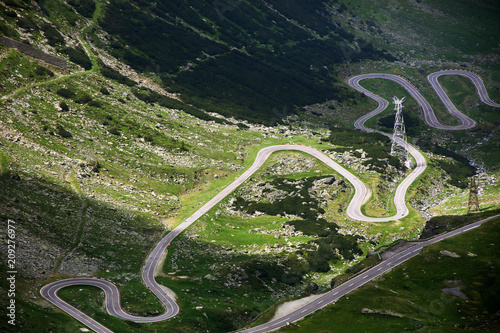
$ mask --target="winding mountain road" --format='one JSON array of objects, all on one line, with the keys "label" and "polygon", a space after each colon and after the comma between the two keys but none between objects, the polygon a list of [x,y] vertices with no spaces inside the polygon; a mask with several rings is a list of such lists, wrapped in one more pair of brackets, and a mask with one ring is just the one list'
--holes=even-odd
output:
[{"label": "winding mountain road", "polygon": [[374,130],[365,127],[364,123],[369,119],[385,110],[389,103],[383,98],[362,87],[359,82],[365,79],[387,79],[396,82],[406,89],[411,96],[415,99],[420,106],[422,110],[425,123],[431,127],[444,130],[462,130],[469,129],[475,126],[476,122],[457,110],[438,81],[438,77],[446,75],[456,75],[465,77],[471,80],[477,90],[481,101],[486,104],[493,107],[500,107],[500,104],[496,103],[489,98],[485,87],[480,77],[476,74],[471,72],[460,70],[443,70],[431,74],[427,76],[428,81],[449,112],[459,120],[460,124],[456,126],[450,126],[441,124],[435,115],[431,106],[415,87],[407,80],[397,75],[377,73],[359,75],[349,79],[348,84],[355,89],[373,99],[379,104],[376,109],[356,120],[354,125],[357,129],[370,132]]},{"label": "winding mountain road", "polygon": [[[139,317],[128,314],[121,308],[119,291],[115,284],[107,280],[92,278],[75,278],[56,281],[48,284],[41,288],[40,293],[47,300],[94,331],[108,333],[112,331],[82,312],[62,300],[56,293],[64,287],[79,285],[89,285],[101,288],[104,292],[107,313],[122,319],[142,323],[149,323],[165,320],[178,314],[179,307],[163,288],[155,280],[155,271],[160,264],[162,255],[172,240],[222,200],[255,173],[275,151],[290,150],[302,151],[315,157],[345,177],[354,186],[354,195],[345,213],[353,219],[369,222],[379,222],[400,219],[408,214],[408,209],[405,204],[405,195],[408,188],[417,177],[422,174],[426,167],[425,157],[414,146],[408,145],[409,152],[415,160],[417,166],[400,184],[396,190],[394,201],[397,211],[394,216],[381,218],[367,217],[361,211],[361,207],[369,195],[366,186],[355,176],[315,148],[298,145],[282,145],[263,148],[258,154],[252,166],[192,215],[161,239],[147,259],[142,272],[142,278],[145,285],[159,298],[166,310],[162,315],[151,317]],[[364,79],[372,78],[392,80],[402,85],[419,104],[422,108],[425,122],[430,126],[441,129],[450,130],[467,129],[473,127],[476,123],[456,109],[446,95],[436,79],[442,75],[462,75],[472,80],[478,91],[481,100],[487,104],[496,107],[500,106],[489,99],[481,79],[473,73],[461,71],[441,71],[428,76],[429,81],[445,105],[462,123],[457,126],[448,126],[440,124],[433,112],[431,107],[418,91],[406,80],[398,76],[387,74],[367,74],[354,77],[348,81],[351,86],[379,103],[375,110],[360,118],[355,123],[355,128],[366,131],[374,131],[363,126],[366,120],[383,111],[389,104],[386,100],[360,86],[359,82]],[[326,293],[288,315],[268,323],[244,330],[241,332],[267,332],[301,319],[305,316],[323,307],[419,253],[424,246],[430,244],[429,241],[420,242]],[[492,218],[492,217],[434,238],[434,242],[471,229]]]}]

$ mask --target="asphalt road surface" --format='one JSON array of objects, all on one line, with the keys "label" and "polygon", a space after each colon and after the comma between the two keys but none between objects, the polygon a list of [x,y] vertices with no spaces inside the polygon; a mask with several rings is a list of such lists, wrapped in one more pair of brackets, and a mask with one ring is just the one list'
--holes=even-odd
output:
[{"label": "asphalt road surface", "polygon": [[426,241],[418,242],[414,245],[374,266],[326,293],[291,313],[285,316],[261,325],[240,331],[238,332],[253,333],[259,333],[268,332],[286,326],[290,323],[297,321],[310,314],[339,299],[341,297],[349,293],[404,262],[420,253],[425,246],[447,238],[452,237],[467,231],[478,227],[483,223],[494,218],[500,217],[499,214],[443,234],[437,236]]},{"label": "asphalt road surface", "polygon": [[[426,169],[426,159],[414,146],[408,145],[409,152],[415,160],[417,166],[400,184],[396,190],[394,201],[397,211],[394,216],[381,218],[368,217],[361,213],[361,207],[369,195],[369,191],[359,179],[315,148],[298,145],[268,146],[259,152],[252,166],[186,220],[160,240],[147,259],[142,272],[142,279],[146,286],[159,298],[166,310],[162,315],[151,317],[139,317],[128,314],[121,308],[119,291],[115,284],[107,280],[94,278],[74,278],[55,281],[41,288],[40,294],[53,304],[94,331],[107,333],[112,331],[58,297],[57,293],[61,288],[78,285],[89,285],[101,288],[105,294],[107,313],[122,319],[143,323],[163,321],[178,314],[179,306],[155,280],[155,272],[168,245],[178,235],[222,200],[255,173],[273,152],[284,150],[296,150],[305,152],[317,158],[338,172],[353,185],[355,193],[345,213],[350,217],[357,220],[369,222],[379,222],[400,219],[408,214],[408,209],[405,204],[405,195],[409,186]],[[364,79],[372,78],[392,80],[402,85],[419,104],[423,110],[425,122],[430,126],[446,130],[468,129],[475,126],[475,122],[457,110],[444,92],[436,79],[442,75],[460,75],[471,79],[478,91],[479,96],[484,103],[496,107],[500,106],[489,99],[481,79],[473,73],[462,71],[442,71],[429,75],[428,80],[449,111],[459,119],[461,124],[457,126],[448,126],[440,124],[428,103],[409,82],[398,76],[387,74],[367,74],[354,77],[348,81],[351,86],[379,103],[375,110],[360,118],[355,123],[355,127],[364,131],[373,131],[363,126],[366,120],[383,111],[389,104],[386,100],[360,86],[359,82]],[[428,241],[420,242],[374,267],[366,271],[286,316],[259,326],[241,332],[268,332],[298,320],[336,300],[419,253],[424,246],[479,226],[489,218],[440,236]]]},{"label": "asphalt road surface", "polygon": [[353,77],[349,79],[348,84],[360,92],[373,99],[379,104],[376,109],[356,120],[354,126],[358,129],[366,131],[373,131],[363,126],[366,120],[385,110],[388,105],[388,101],[364,88],[358,83],[365,79],[387,79],[396,82],[406,89],[411,96],[415,99],[422,109],[425,124],[438,129],[447,130],[462,130],[469,129],[475,126],[476,122],[457,110],[439,83],[438,78],[444,75],[458,75],[470,79],[475,86],[482,102],[493,107],[500,107],[500,105],[492,101],[488,95],[485,87],[480,77],[474,73],[461,70],[444,70],[430,74],[427,78],[432,87],[450,113],[459,119],[460,125],[454,126],[443,125],[437,119],[431,106],[415,87],[407,80],[397,75],[376,73],[366,74]]}]

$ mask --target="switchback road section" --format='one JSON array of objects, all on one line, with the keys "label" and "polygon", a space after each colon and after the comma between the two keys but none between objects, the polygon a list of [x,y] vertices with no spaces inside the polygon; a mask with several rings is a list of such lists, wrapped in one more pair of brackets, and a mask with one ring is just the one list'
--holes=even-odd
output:
[{"label": "switchback road section", "polygon": [[[311,154],[344,176],[354,186],[354,195],[345,214],[354,219],[369,222],[378,222],[398,219],[408,215],[408,209],[405,204],[405,195],[409,186],[426,168],[425,158],[414,146],[408,145],[409,152],[415,160],[416,167],[397,188],[394,200],[397,211],[393,217],[379,218],[367,217],[361,211],[361,207],[368,195],[368,189],[359,179],[315,148],[297,145],[282,145],[263,148],[258,154],[252,166],[186,220],[160,240],[147,259],[142,272],[142,278],[145,285],[159,298],[166,310],[164,314],[154,317],[139,317],[128,314],[121,308],[119,291],[115,284],[107,280],[95,278],[79,278],[59,280],[48,284],[41,288],[40,292],[42,296],[77,320],[97,332],[110,333],[109,329],[61,299],[56,293],[64,287],[78,285],[89,285],[99,287],[104,291],[106,308],[108,313],[122,319],[142,323],[158,322],[175,316],[179,311],[178,305],[155,280],[155,271],[161,263],[161,257],[170,243],[178,235],[211,209],[255,173],[273,152],[284,150],[296,150]],[[374,131],[364,126],[366,120],[383,111],[389,104],[386,100],[358,85],[361,80],[371,78],[392,80],[402,85],[419,104],[423,110],[424,120],[429,126],[445,130],[460,130],[472,128],[477,123],[458,111],[451,102],[436,79],[443,75],[462,75],[472,80],[483,102],[494,107],[500,107],[500,105],[490,100],[480,78],[473,73],[462,71],[441,71],[429,75],[428,80],[449,111],[458,118],[461,124],[457,126],[448,126],[440,124],[434,114],[430,105],[416,89],[406,80],[398,76],[387,74],[366,74],[354,77],[348,81],[351,86],[378,102],[378,106],[375,110],[360,118],[354,124],[357,129],[365,131]],[[248,329],[241,332],[268,332],[299,320],[368,282],[419,253],[425,245],[430,244],[431,240],[417,243],[413,246],[346,282],[286,316],[259,326]],[[495,216],[437,237],[431,241],[434,242],[471,229],[490,219],[499,216]]]}]

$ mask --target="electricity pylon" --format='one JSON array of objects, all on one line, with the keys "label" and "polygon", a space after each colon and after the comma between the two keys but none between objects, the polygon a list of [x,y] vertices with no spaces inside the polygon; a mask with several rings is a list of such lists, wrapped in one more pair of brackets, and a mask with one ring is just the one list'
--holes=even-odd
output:
[{"label": "electricity pylon", "polygon": [[478,212],[480,211],[479,207],[478,196],[478,191],[476,179],[476,175],[471,177],[470,186],[469,198],[468,207],[468,213],[474,212]]},{"label": "electricity pylon", "polygon": [[403,160],[406,167],[409,168],[411,167],[411,160],[408,153],[407,146],[408,146],[402,112],[402,104],[404,100],[404,96],[401,100],[396,97],[393,97],[393,101],[395,105],[395,112],[396,112],[392,139],[391,154],[393,156],[398,156]]}]

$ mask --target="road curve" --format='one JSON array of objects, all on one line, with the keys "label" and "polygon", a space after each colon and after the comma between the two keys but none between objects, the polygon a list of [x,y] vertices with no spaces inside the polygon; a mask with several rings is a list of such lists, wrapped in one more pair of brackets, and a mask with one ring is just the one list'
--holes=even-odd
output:
[{"label": "road curve", "polygon": [[438,81],[438,77],[446,75],[456,75],[465,77],[469,79],[474,85],[482,102],[490,106],[500,108],[500,104],[495,102],[490,99],[487,92],[483,82],[481,78],[474,73],[468,71],[460,70],[444,70],[429,74],[427,78],[429,82],[439,97],[442,102],[450,112],[458,117],[459,114],[462,115],[451,101],[446,93]]},{"label": "road curve", "polygon": [[[143,323],[148,323],[160,321],[173,317],[179,312],[179,307],[154,279],[155,271],[160,263],[161,257],[173,239],[222,200],[255,173],[273,152],[285,150],[293,150],[305,152],[317,158],[346,178],[354,187],[354,195],[346,211],[347,215],[354,219],[369,222],[378,222],[394,220],[405,216],[409,213],[404,200],[406,191],[410,185],[426,168],[425,158],[412,145],[407,146],[416,163],[416,168],[401,183],[396,190],[394,202],[397,212],[393,217],[376,218],[364,216],[361,211],[361,207],[368,195],[368,189],[358,178],[316,149],[310,147],[297,145],[268,146],[259,151],[252,166],[182,223],[160,240],[147,259],[142,272],[142,279],[146,286],[159,298],[166,310],[163,314],[153,317],[139,317],[128,314],[121,308],[119,291],[115,284],[106,280],[94,278],[79,278],[59,280],[46,285],[40,289],[41,295],[53,304],[90,328],[97,332],[103,332],[107,333],[112,331],[59,298],[57,292],[64,287],[79,285],[89,285],[101,288],[105,294],[106,309],[108,313],[122,319]],[[361,274],[302,307],[289,315],[279,319],[244,331],[245,332],[267,332],[283,326],[290,322],[296,321],[326,305],[367,282],[418,253],[424,245],[419,245],[418,249],[413,247],[404,252],[404,256],[397,255],[367,271],[370,275]],[[476,123],[457,111],[457,116],[463,124],[455,127],[441,125],[435,117],[431,107],[414,87],[407,81],[397,76],[386,74],[367,74],[354,77],[348,81],[351,86],[377,101],[379,105],[377,109],[358,119],[355,123],[356,128],[366,131],[372,131],[364,126],[364,122],[371,117],[383,111],[389,104],[386,100],[372,93],[359,85],[359,81],[369,78],[380,78],[389,79],[399,83],[408,90],[424,110],[425,121],[431,126],[442,129],[463,129],[473,127]],[[469,75],[462,75],[471,78],[476,86],[483,102],[493,106],[500,106],[489,99],[481,79],[470,72]],[[435,83],[429,79],[433,87],[440,87],[437,78],[441,75],[451,75],[446,70],[436,76]],[[386,270],[381,266],[382,264],[386,264]]]},{"label": "road curve", "polygon": [[[397,214],[391,217],[377,218],[364,216],[360,208],[369,195],[368,189],[360,179],[318,150],[311,147],[299,145],[278,145],[264,148],[259,151],[252,166],[182,223],[160,240],[147,259],[142,272],[142,279],[145,284],[160,300],[167,311],[159,316],[149,317],[139,317],[128,314],[120,307],[120,294],[118,288],[111,282],[106,280],[93,278],[79,278],[59,280],[46,285],[40,291],[42,296],[58,307],[97,332],[110,332],[105,327],[71,306],[58,297],[57,292],[64,287],[79,285],[89,285],[101,288],[105,294],[105,302],[107,313],[122,319],[142,323],[148,323],[166,320],[176,315],[179,311],[178,305],[155,280],[155,272],[161,261],[161,257],[172,240],[242,184],[256,172],[274,152],[287,150],[300,151],[310,154],[345,177],[354,187],[354,195],[347,209],[347,215],[354,219],[369,222],[383,222],[402,218],[408,214],[408,209],[405,204],[404,197],[407,188],[413,181],[425,168],[425,164],[419,165],[415,170],[423,170],[412,177],[413,172],[401,183],[396,191],[395,202],[397,209]],[[415,149],[412,153],[416,159],[422,158],[425,163],[425,158]],[[85,321],[81,320],[85,316]]]},{"label": "road curve", "polygon": [[277,319],[261,325],[239,331],[237,332],[246,333],[260,333],[269,332],[278,329],[291,323],[297,321],[314,312],[337,300],[343,296],[362,286],[368,282],[385,273],[420,253],[425,246],[462,233],[478,227],[483,223],[495,218],[500,217],[500,214],[498,214],[446,233],[441,234],[433,238],[420,242],[415,242],[415,244],[404,251],[400,252],[354,277],[340,285],[323,294],[318,298],[310,302],[289,314]]},{"label": "road curve", "polygon": [[456,126],[443,125],[437,119],[431,106],[415,87],[407,80],[397,75],[378,73],[365,74],[353,77],[349,79],[348,84],[355,89],[378,102],[378,108],[356,120],[354,126],[358,129],[366,131],[373,131],[364,126],[365,121],[379,113],[385,110],[389,103],[383,98],[362,87],[359,82],[365,79],[387,79],[396,82],[406,89],[411,96],[415,99],[420,106],[422,110],[425,123],[434,128],[445,130],[462,130],[469,129],[475,126],[476,122],[457,110],[439,83],[438,78],[444,75],[458,75],[470,79],[475,86],[482,102],[493,107],[500,107],[500,105],[491,100],[481,79],[477,74],[471,72],[460,70],[444,70],[430,74],[427,78],[432,87],[449,112],[459,120],[460,124]]}]

